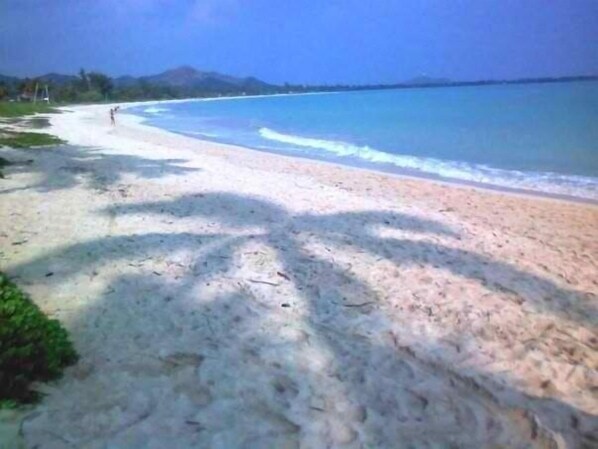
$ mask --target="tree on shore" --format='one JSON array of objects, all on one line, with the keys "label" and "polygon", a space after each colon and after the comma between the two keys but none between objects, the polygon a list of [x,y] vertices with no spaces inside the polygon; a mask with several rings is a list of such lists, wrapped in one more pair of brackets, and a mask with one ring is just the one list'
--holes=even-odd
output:
[{"label": "tree on shore", "polygon": [[103,98],[107,99],[108,95],[112,92],[114,86],[111,78],[104,74],[97,72],[91,72],[86,76],[92,89],[99,91]]},{"label": "tree on shore", "polygon": [[81,91],[87,91],[91,90],[91,86],[86,72],[82,67],[79,72],[79,75],[78,86]]},{"label": "tree on shore", "polygon": [[9,89],[5,82],[0,82],[0,100],[2,100],[8,97],[9,93]]}]

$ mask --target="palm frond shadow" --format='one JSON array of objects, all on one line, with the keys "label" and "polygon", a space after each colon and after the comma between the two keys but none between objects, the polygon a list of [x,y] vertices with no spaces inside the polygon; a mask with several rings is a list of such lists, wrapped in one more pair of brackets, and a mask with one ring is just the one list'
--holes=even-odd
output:
[{"label": "palm frond shadow", "polygon": [[[278,206],[259,199],[224,193],[212,193],[186,196],[173,200],[110,207],[104,212],[116,216],[131,214],[155,214],[173,216],[179,218],[197,216],[213,218],[233,228],[259,227],[265,230],[265,235],[274,236],[282,227],[288,227],[290,232],[310,234],[333,245],[342,245],[350,242],[360,249],[400,265],[436,265],[459,276],[484,283],[485,288],[496,291],[513,291],[521,298],[542,312],[552,313],[589,325],[595,325],[598,320],[598,312],[592,302],[587,300],[591,293],[560,287],[548,280],[534,274],[522,271],[507,263],[494,260],[486,256],[437,243],[415,240],[379,237],[371,231],[379,227],[447,237],[459,237],[454,231],[437,222],[403,214],[375,211],[326,215],[306,215],[292,216]],[[531,283],[537,285],[542,294],[532,293],[525,286]],[[287,247],[294,244],[289,232],[285,231]],[[441,263],[429,261],[430,255],[440,259]]]}]

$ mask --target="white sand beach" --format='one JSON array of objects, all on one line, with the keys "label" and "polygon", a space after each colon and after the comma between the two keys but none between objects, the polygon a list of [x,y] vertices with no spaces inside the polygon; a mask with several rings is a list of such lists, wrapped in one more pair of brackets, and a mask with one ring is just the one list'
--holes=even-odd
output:
[{"label": "white sand beach", "polygon": [[49,315],[60,320],[70,333],[81,358],[58,382],[40,387],[48,396],[25,415],[20,432],[26,447],[43,449],[84,448],[251,448],[351,449],[364,448],[589,448],[598,445],[598,205],[516,195],[400,177],[206,142],[145,126],[135,117],[119,112],[116,127],[109,126],[108,105],[71,107],[50,117],[52,132],[69,143],[56,148],[22,150],[0,149],[0,155],[20,163],[7,167],[0,183],[0,266]]}]

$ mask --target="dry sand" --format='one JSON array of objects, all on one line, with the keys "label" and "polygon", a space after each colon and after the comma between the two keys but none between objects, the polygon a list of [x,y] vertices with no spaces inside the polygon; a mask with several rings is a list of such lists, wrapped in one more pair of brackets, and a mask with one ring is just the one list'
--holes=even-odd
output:
[{"label": "dry sand", "polygon": [[116,128],[109,125],[107,106],[86,106],[52,117],[52,131],[70,143],[60,148],[21,151],[2,149],[0,155],[25,162],[6,168],[8,178],[0,182],[0,268],[10,274],[48,314],[61,320],[70,332],[82,359],[57,383],[40,387],[48,395],[21,423],[21,435],[29,448],[252,448],[589,448],[598,445],[598,267],[598,206],[512,195],[392,176],[268,154],[195,140],[141,125],[139,119],[120,113]]}]

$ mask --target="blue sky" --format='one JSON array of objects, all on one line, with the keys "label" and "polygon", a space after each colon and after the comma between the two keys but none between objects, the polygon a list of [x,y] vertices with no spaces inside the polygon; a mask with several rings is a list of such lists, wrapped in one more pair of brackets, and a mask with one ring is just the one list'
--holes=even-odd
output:
[{"label": "blue sky", "polygon": [[508,78],[598,73],[598,0],[0,0],[0,73],[22,76],[50,72],[75,73],[81,67],[103,71],[113,76],[150,74],[183,64],[236,75],[253,75],[270,82],[319,83],[391,83],[422,75],[455,79]]}]

